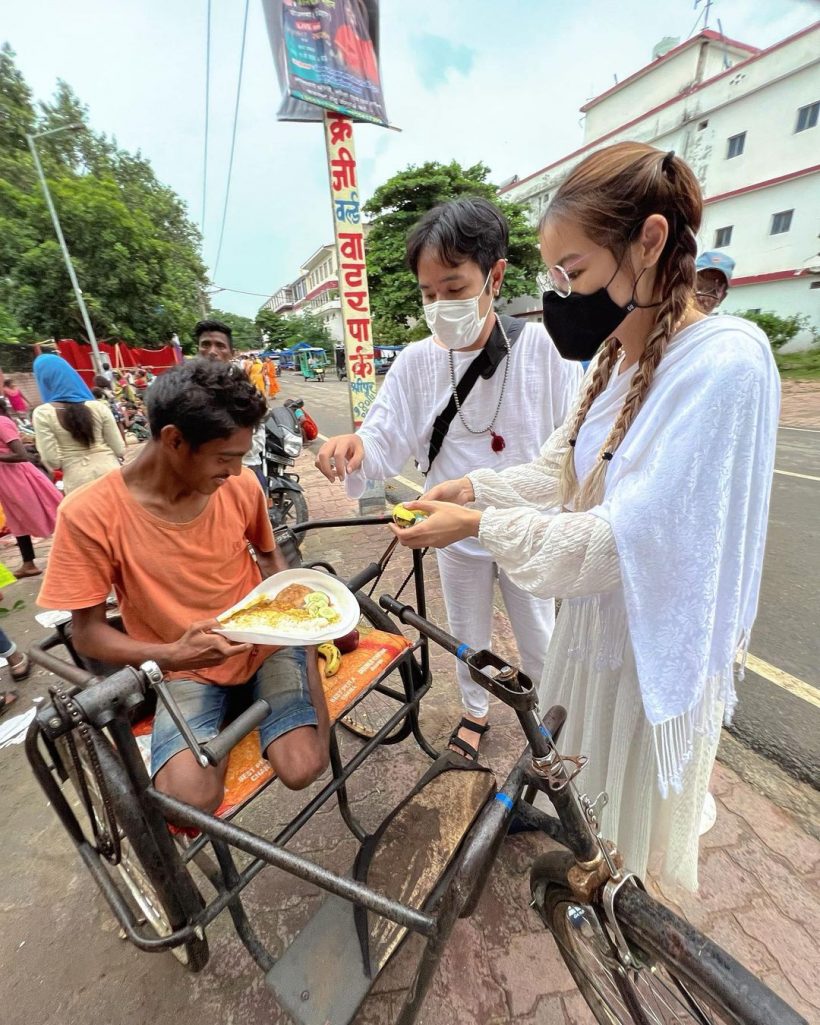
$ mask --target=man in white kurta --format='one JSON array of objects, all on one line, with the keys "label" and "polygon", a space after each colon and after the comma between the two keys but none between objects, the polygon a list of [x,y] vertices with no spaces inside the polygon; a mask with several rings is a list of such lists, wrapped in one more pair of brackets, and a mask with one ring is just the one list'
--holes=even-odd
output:
[{"label": "man in white kurta", "polygon": [[[399,474],[411,458],[426,472],[433,423],[450,403],[454,385],[487,344],[497,354],[492,377],[479,376],[452,423],[426,479],[426,488],[482,468],[499,470],[533,460],[548,437],[564,421],[582,379],[579,365],[562,359],[540,323],[526,323],[517,335],[507,317],[509,332],[504,332],[492,307],[506,267],[506,224],[497,209],[484,201],[462,199],[434,209],[419,223],[422,228],[432,220],[431,229],[422,239],[415,265],[428,322],[439,323],[430,312],[434,305],[446,306],[450,326],[476,305],[475,325],[481,329],[477,340],[463,333],[467,346],[458,348],[446,322],[440,328],[444,341],[435,334],[409,345],[395,360],[358,434],[328,441],[316,462],[324,472],[355,452],[344,476],[348,495],[357,498],[364,492],[367,480],[384,480]],[[497,579],[519,650],[522,669],[535,681],[539,681],[555,619],[554,599],[532,596],[514,583],[477,539],[468,539],[436,552],[451,634],[476,649],[491,646],[494,583]],[[466,719],[480,724],[487,720],[489,700],[486,692],[471,680],[465,665],[457,663],[457,673]],[[450,245],[445,255],[437,228],[444,230]],[[468,729],[461,736],[477,748],[476,737]],[[504,448],[496,452],[493,440],[502,437]],[[458,234],[467,221],[474,230]],[[514,337],[508,350],[506,334]],[[453,238],[459,249],[454,260]],[[418,225],[407,246],[410,251]]]}]

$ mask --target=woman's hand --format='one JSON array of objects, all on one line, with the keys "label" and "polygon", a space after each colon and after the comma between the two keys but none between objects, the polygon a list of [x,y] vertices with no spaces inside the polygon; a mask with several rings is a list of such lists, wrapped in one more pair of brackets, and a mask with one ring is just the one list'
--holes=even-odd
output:
[{"label": "woman's hand", "polygon": [[460,478],[443,482],[433,487],[422,496],[422,501],[430,502],[434,501],[452,503],[460,506],[464,506],[475,501],[474,489],[471,482],[467,476]]},{"label": "woman's hand", "polygon": [[403,546],[416,549],[429,547],[442,548],[465,538],[478,536],[482,512],[475,510],[468,510],[449,502],[421,500],[416,502],[404,503],[405,508],[426,513],[427,518],[412,528],[400,528],[392,524],[390,528]]}]

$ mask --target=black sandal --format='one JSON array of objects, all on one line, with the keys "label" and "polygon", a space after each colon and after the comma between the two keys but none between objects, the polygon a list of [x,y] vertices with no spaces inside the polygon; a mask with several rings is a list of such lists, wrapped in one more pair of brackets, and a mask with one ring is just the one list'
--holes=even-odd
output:
[{"label": "black sandal", "polygon": [[459,749],[459,753],[468,760],[477,762],[479,757],[479,748],[480,742],[474,746],[458,737],[459,731],[463,729],[476,733],[481,738],[489,729],[491,724],[480,724],[463,717],[448,738],[448,747],[455,747]]}]

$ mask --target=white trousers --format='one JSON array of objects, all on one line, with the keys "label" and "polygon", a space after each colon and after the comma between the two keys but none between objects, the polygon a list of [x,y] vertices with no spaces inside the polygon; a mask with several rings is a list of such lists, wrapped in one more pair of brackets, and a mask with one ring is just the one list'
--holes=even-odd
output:
[{"label": "white trousers", "polygon": [[[450,633],[474,649],[491,648],[492,640],[494,581],[498,579],[504,603],[517,644],[522,668],[538,688],[541,681],[546,653],[555,624],[555,600],[538,598],[514,585],[492,559],[465,555],[444,548],[436,553],[449,624]],[[478,718],[486,717],[489,707],[489,694],[471,679],[467,667],[457,660],[457,678],[465,711]]]}]

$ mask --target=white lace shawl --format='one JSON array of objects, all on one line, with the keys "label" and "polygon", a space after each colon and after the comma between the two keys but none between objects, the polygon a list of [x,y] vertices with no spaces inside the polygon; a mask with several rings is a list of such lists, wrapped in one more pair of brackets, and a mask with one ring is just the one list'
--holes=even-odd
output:
[{"label": "white lace shawl", "polygon": [[[733,668],[738,646],[745,650],[756,614],[763,560],[779,410],[779,380],[767,338],[754,325],[735,317],[697,322],[677,336],[661,362],[642,408],[613,458],[607,474],[604,501],[594,512],[610,523],[618,551],[627,616],[645,712],[654,729],[662,793],[668,784],[678,791],[693,748],[693,733],[713,732],[714,706],[722,702],[728,721],[736,703]],[[605,437],[585,438],[583,428],[576,444],[576,460],[600,449]]]},{"label": "white lace shawl", "polygon": [[[779,381],[766,337],[749,322],[725,316],[701,321],[680,333],[669,346],[640,412],[609,466],[603,503],[586,513],[556,513],[560,461],[568,445],[566,425],[554,433],[535,462],[494,473],[485,469],[470,474],[478,504],[487,507],[481,523],[480,540],[519,585],[538,594],[568,597],[568,614],[589,605],[596,617],[578,617],[578,627],[596,622],[596,637],[575,633],[566,657],[617,668],[626,642],[633,647],[645,714],[653,730],[660,793],[680,792],[697,734],[714,736],[719,729],[721,708],[728,719],[735,705],[733,666],[737,647],[746,648],[756,611],[763,557],[779,403]],[[612,379],[590,409],[573,451],[579,479],[589,473],[628,391],[632,370]]]}]

